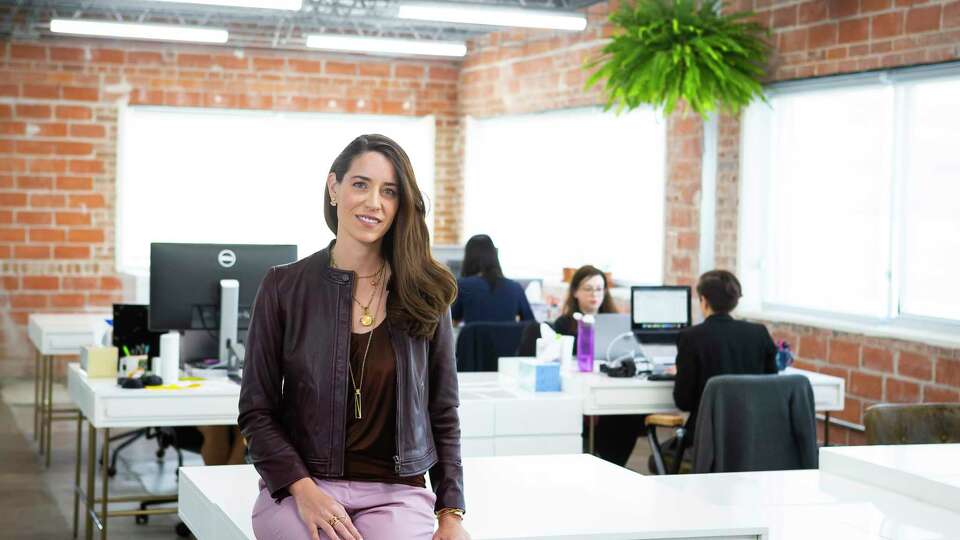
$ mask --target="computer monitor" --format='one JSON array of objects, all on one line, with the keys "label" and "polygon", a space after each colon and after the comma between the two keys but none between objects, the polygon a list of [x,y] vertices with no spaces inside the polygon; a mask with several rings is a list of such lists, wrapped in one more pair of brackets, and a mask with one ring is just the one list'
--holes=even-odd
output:
[{"label": "computer monitor", "polygon": [[150,265],[150,295],[149,326],[151,331],[182,330],[205,330],[219,332],[219,357],[222,364],[235,367],[234,359],[243,355],[236,351],[238,331],[249,327],[251,308],[261,281],[271,267],[297,260],[297,247],[293,245],[189,244],[167,243],[152,243]]},{"label": "computer monitor", "polygon": [[631,291],[631,327],[638,340],[644,343],[666,343],[675,344],[679,330],[691,326],[691,290],[689,286],[632,286]]}]

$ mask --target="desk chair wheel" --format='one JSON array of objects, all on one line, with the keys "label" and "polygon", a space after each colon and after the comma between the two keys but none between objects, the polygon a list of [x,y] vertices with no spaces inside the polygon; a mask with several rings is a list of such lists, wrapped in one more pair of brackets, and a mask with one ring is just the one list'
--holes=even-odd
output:
[{"label": "desk chair wheel", "polygon": [[159,448],[156,452],[156,457],[159,459],[163,459],[165,455],[165,449],[163,448]]},{"label": "desk chair wheel", "polygon": [[116,476],[117,470],[115,467],[111,466],[112,467],[108,467],[108,471],[107,472],[109,477],[112,478]]},{"label": "desk chair wheel", "polygon": [[180,522],[175,526],[175,531],[178,537],[185,538],[190,537],[192,533],[185,523]]},{"label": "desk chair wheel", "polygon": [[149,523],[149,516],[147,515],[136,515],[135,518],[135,523],[138,525],[145,525]]}]

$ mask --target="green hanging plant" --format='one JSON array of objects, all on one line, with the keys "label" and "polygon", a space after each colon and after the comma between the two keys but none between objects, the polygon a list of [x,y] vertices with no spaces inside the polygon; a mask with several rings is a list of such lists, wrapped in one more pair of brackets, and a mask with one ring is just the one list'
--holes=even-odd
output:
[{"label": "green hanging plant", "polygon": [[587,79],[586,87],[590,88],[603,81],[607,99],[605,110],[617,106],[617,112],[634,109],[645,104],[663,108],[666,114],[671,113],[679,100],[684,99],[694,111],[704,117],[718,108],[735,114],[756,97],[764,99],[761,81],[771,48],[764,39],[769,35],[768,29],[756,22],[747,20],[753,12],[721,13],[719,0],[635,0],[632,4],[625,1],[618,10],[610,15],[610,20],[617,30],[611,42],[603,48],[601,56],[587,63],[586,69],[600,68]]}]

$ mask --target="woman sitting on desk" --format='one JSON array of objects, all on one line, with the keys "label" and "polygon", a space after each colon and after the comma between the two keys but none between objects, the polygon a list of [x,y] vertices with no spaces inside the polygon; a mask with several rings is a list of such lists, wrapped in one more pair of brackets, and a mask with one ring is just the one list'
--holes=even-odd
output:
[{"label": "woman sitting on desk", "polygon": [[452,317],[455,322],[509,322],[519,320],[535,320],[523,289],[519,283],[504,277],[498,257],[497,249],[488,235],[475,235],[468,240],[465,247],[461,273],[458,283],[458,295],[452,307]]},{"label": "woman sitting on desk", "polygon": [[[252,529],[258,538],[290,540],[385,538],[467,540],[461,521],[464,508],[457,379],[449,308],[457,289],[454,277],[430,255],[425,205],[407,154],[394,141],[381,135],[363,135],[351,142],[335,160],[328,175],[323,208],[327,224],[337,237],[327,248],[297,262],[272,268],[263,279],[254,306],[248,335],[238,421],[249,446],[251,459],[262,479],[252,515]],[[424,486],[429,471],[432,491]]]},{"label": "woman sitting on desk", "polygon": [[[678,409],[690,412],[683,439],[686,448],[692,444],[700,400],[708,380],[715,375],[777,374],[776,358],[777,348],[764,325],[735,320],[730,315],[742,295],[740,282],[730,271],[715,270],[704,273],[700,278],[696,288],[702,312],[706,318],[703,322],[681,332],[678,337],[676,366],[677,370],[673,396]],[[671,444],[672,440],[664,441],[664,446]]]},{"label": "woman sitting on desk", "polygon": [[[577,337],[577,322],[572,315],[578,312],[584,314],[613,313],[617,312],[610,294],[605,274],[595,266],[585,265],[576,270],[572,278],[562,314],[551,325],[557,333]],[[596,454],[603,459],[622,466],[626,465],[635,444],[637,436],[644,433],[644,415],[603,415],[598,418],[594,436]],[[540,328],[538,324],[531,324],[525,330],[517,356],[534,356],[536,339],[540,337]]]}]

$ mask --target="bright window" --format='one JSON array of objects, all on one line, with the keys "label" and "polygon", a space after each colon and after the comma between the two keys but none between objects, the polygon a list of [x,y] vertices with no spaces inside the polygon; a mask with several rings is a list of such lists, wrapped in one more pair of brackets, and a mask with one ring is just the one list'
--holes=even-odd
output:
[{"label": "bright window", "polygon": [[479,233],[490,235],[498,247],[501,263],[508,277],[542,277],[559,280],[562,268],[593,264],[613,273],[614,278],[658,285],[662,281],[664,221],[665,122],[652,110],[641,110],[619,115],[592,108],[481,119],[468,118],[466,140],[464,239]]},{"label": "bright window", "polygon": [[434,118],[273,112],[145,107],[131,107],[122,109],[119,128],[116,253],[118,271],[143,274],[149,267],[149,244],[153,242],[240,243],[273,243],[296,244],[301,259],[324,247],[333,237],[323,218],[323,192],[326,176],[335,157],[353,138],[364,133],[380,133],[395,139],[408,153],[430,210],[434,183]]},{"label": "bright window", "polygon": [[831,85],[783,87],[772,90],[767,103],[753,104],[743,117],[739,264],[747,295],[742,304],[752,309],[783,309],[875,320],[930,318],[960,321],[960,294],[951,279],[960,265],[960,216],[956,201],[960,199],[960,156],[955,147],[960,137],[960,110],[956,107],[960,78],[891,76],[866,78]]}]

